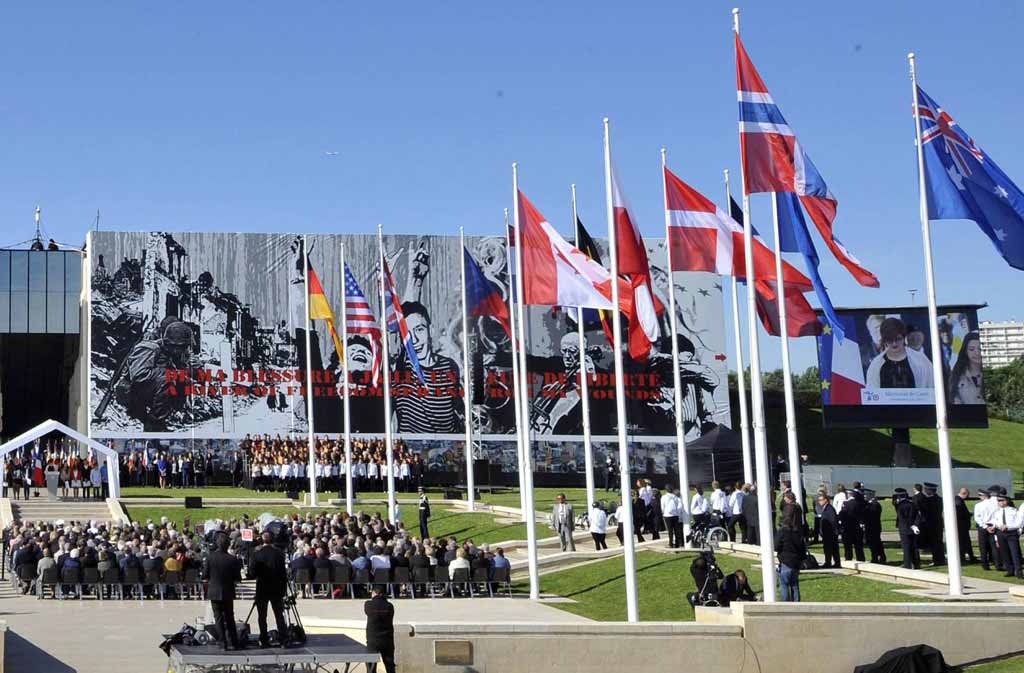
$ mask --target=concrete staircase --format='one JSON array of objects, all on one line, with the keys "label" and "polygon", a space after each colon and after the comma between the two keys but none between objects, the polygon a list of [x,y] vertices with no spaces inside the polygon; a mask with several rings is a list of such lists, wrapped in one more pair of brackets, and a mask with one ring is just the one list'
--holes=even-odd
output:
[{"label": "concrete staircase", "polygon": [[110,523],[111,517],[110,511],[105,501],[99,501],[51,500],[43,498],[33,498],[29,500],[11,500],[11,509],[15,522],[20,523],[28,521],[37,522],[52,522],[58,519],[86,522],[93,520]]}]

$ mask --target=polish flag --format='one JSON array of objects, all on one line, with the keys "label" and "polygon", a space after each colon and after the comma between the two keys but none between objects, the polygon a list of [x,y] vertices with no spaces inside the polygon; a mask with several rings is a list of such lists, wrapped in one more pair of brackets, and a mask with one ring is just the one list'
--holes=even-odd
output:
[{"label": "polish flag", "polygon": [[[665,168],[666,204],[670,222],[669,235],[672,257],[672,271],[702,271],[734,276],[745,280],[746,274],[743,235],[743,226],[703,195]],[[757,281],[776,282],[775,255],[759,236],[753,238],[754,276]],[[804,292],[812,289],[811,280],[784,260],[783,265],[783,278],[788,292],[791,288]]]},{"label": "polish flag", "polygon": [[[518,195],[519,221],[521,228],[522,258],[524,303],[532,305],[567,306],[600,309],[611,309],[611,277],[608,271],[566,241],[520,191]],[[629,297],[621,297],[620,304],[628,315],[632,313],[632,303],[626,301]]]},{"label": "polish flag", "polygon": [[664,306],[654,298],[649,262],[645,244],[618,183],[613,166],[609,163],[613,211],[618,258],[618,273],[628,278],[636,316],[630,319],[628,335],[630,357],[636,361],[646,361],[653,344],[660,336],[657,314],[664,312]]}]

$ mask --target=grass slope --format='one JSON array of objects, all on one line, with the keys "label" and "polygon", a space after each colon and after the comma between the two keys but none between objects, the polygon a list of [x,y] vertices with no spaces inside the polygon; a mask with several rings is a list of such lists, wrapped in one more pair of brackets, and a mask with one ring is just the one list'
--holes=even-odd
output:
[{"label": "grass slope", "polygon": [[[541,592],[571,598],[576,603],[550,603],[554,607],[598,621],[626,621],[625,584],[622,558],[615,558],[547,575],[541,576]],[[641,621],[686,621],[694,619],[694,613],[684,594],[694,589],[689,570],[693,555],[669,555],[653,552],[639,552],[637,556],[637,575]],[[803,601],[830,602],[925,602],[927,600],[894,592],[899,586],[852,576],[840,576],[823,573],[804,573],[799,581]],[[729,573],[741,568],[746,571],[755,591],[760,591],[760,570],[754,568],[754,561],[722,554],[717,558],[724,573]],[[519,588],[526,590],[525,583]]]}]

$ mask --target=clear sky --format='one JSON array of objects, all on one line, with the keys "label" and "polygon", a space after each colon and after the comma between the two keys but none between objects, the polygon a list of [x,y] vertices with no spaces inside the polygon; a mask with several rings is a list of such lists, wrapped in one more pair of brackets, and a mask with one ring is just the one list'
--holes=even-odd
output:
[{"label": "clear sky", "polygon": [[[595,234],[606,231],[600,118],[613,120],[613,151],[623,186],[646,236],[664,235],[658,148],[667,146],[672,170],[715,200],[723,198],[722,168],[739,171],[730,3],[519,2],[515,3],[335,3],[189,3],[18,3],[4,8],[0,30],[0,246],[31,237],[33,208],[42,205],[46,235],[79,245],[99,208],[102,228],[231,231],[371,232],[379,221],[390,232],[497,233],[511,200],[510,163],[520,162],[523,189],[555,225],[569,231],[569,183],[578,183],[582,219]],[[1020,3],[762,2],[742,6],[743,41],[776,100],[841,203],[835,229],[851,250],[881,279],[881,290],[859,288],[816,238],[835,305],[908,303],[911,289],[925,290],[906,52],[917,51],[921,84],[1020,185],[1024,178],[1020,117],[1024,96],[1019,76],[1023,61]],[[941,222],[933,226],[940,302],[987,302],[982,319],[1024,319],[1024,273],[1008,268],[978,228],[970,222]],[[813,339],[793,340],[795,370],[814,364]],[[753,198],[755,226],[770,229],[768,196]],[[779,367],[778,340],[765,339],[761,348],[766,367]]]}]

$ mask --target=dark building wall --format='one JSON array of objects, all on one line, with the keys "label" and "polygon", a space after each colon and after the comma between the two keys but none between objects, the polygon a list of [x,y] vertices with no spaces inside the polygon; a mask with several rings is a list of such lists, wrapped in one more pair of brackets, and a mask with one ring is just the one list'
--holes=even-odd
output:
[{"label": "dark building wall", "polygon": [[5,438],[13,437],[48,419],[68,423],[68,406],[69,384],[78,355],[79,339],[77,335],[31,334],[1,334],[0,339],[0,391],[3,401],[1,435]]}]

